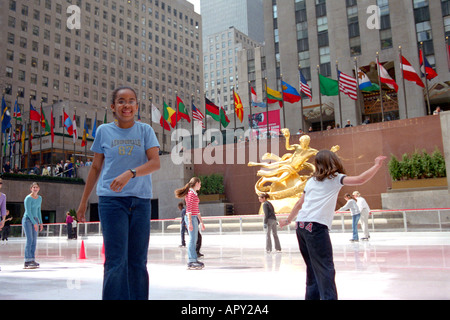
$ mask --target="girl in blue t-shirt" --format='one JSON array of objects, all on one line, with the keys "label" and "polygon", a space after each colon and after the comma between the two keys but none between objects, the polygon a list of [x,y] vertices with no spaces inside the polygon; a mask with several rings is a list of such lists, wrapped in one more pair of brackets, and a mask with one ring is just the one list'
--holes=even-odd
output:
[{"label": "girl in blue t-shirt", "polygon": [[113,91],[111,109],[115,118],[114,122],[101,125],[97,130],[95,139],[91,148],[94,153],[94,159],[87,178],[85,188],[77,212],[78,222],[84,222],[88,199],[97,182],[97,194],[99,198],[99,211],[104,241],[105,255],[103,292],[103,300],[143,300],[148,299],[149,287],[149,278],[146,265],[148,252],[150,228],[152,190],[151,173],[160,169],[159,144],[155,134],[150,125],[135,121],[135,116],[138,110],[138,102],[136,92],[130,87],[120,87]]}]

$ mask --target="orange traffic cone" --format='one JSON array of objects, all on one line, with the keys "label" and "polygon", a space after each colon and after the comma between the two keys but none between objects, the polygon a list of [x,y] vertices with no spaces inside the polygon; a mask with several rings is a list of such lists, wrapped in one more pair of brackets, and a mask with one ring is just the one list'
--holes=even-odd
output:
[{"label": "orange traffic cone", "polygon": [[84,241],[82,240],[80,251],[79,255],[79,259],[86,259],[86,255],[85,250]]}]

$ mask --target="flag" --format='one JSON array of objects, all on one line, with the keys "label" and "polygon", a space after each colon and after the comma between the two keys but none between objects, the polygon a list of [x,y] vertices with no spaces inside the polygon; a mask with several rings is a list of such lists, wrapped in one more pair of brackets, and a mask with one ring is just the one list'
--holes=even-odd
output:
[{"label": "flag", "polygon": [[397,93],[398,91],[398,86],[396,82],[391,78],[387,71],[381,64],[377,58],[377,63],[379,67],[379,72],[380,80],[381,82],[386,84],[389,88],[394,89]]},{"label": "flag", "polygon": [[71,120],[69,116],[64,111],[63,116],[64,123],[64,127],[65,127],[69,135],[72,135],[73,133],[73,125]]},{"label": "flag", "polygon": [[92,136],[94,139],[96,135],[97,125],[97,112],[95,115],[94,125],[93,126],[92,132]]},{"label": "flag", "polygon": [[255,91],[253,87],[251,87],[251,93],[252,99],[251,106],[256,107],[266,108],[267,106],[267,104],[263,102],[258,102],[258,99]]},{"label": "flag", "polygon": [[312,93],[310,88],[308,84],[301,71],[299,69],[300,79],[300,91],[304,93],[304,94],[310,98],[310,101],[312,101]]},{"label": "flag", "polygon": [[286,82],[282,81],[282,89],[283,97],[284,101],[291,103],[295,103],[300,101],[301,99],[301,97],[297,90]]},{"label": "flag", "polygon": [[54,128],[55,126],[53,112],[53,106],[51,109],[51,126],[50,124],[51,130],[51,139],[53,145],[54,142]]},{"label": "flag", "polygon": [[241,123],[243,122],[244,112],[244,110],[241,99],[238,94],[239,93],[234,92],[234,97],[235,111],[236,115],[239,119]]},{"label": "flag", "polygon": [[352,77],[345,74],[340,71],[338,71],[339,87],[340,91],[342,92],[351,98],[351,99],[356,100],[358,99],[357,86],[357,80]]},{"label": "flag", "polygon": [[41,107],[41,121],[40,119],[41,126],[44,130],[44,135],[48,135],[50,133],[51,129],[49,124],[46,119],[42,106]]},{"label": "flag", "polygon": [[431,66],[426,58],[423,54],[423,50],[420,50],[420,68],[422,73],[422,77],[426,75],[427,80],[431,80],[438,76],[438,75],[434,69]]},{"label": "flag", "polygon": [[206,115],[207,115],[211,116],[214,120],[219,122],[225,127],[227,127],[230,122],[223,108],[220,108],[210,101],[209,99],[205,98],[206,111]]},{"label": "flag", "polygon": [[24,128],[25,127],[22,127],[21,140],[21,153],[24,154],[25,152],[25,140],[26,134]]},{"label": "flag", "polygon": [[367,75],[360,69],[358,69],[358,85],[360,90],[366,92],[379,91],[379,86],[376,84],[372,83]]},{"label": "flag", "polygon": [[328,96],[335,96],[339,95],[339,85],[337,80],[334,80],[323,76],[319,74],[320,89],[320,93],[323,95]]},{"label": "flag", "polygon": [[161,118],[161,114],[157,107],[152,103],[151,110],[151,114],[152,122],[156,123],[160,123]]},{"label": "flag", "polygon": [[220,121],[223,127],[226,128],[230,123],[231,122],[228,117],[223,107],[221,107],[220,112]]},{"label": "flag", "polygon": [[192,114],[193,119],[198,121],[202,126],[202,128],[206,128],[204,122],[203,124],[203,119],[205,118],[203,114],[196,108],[194,104],[192,104],[192,110],[193,116]]},{"label": "flag", "polygon": [[30,101],[30,118],[31,120],[41,122],[41,116],[33,106]]},{"label": "flag", "polygon": [[268,87],[267,88],[267,93],[266,91],[267,97],[267,102],[268,104],[279,103],[280,107],[282,107],[283,103],[283,98],[282,93],[274,90]]},{"label": "flag", "polygon": [[6,102],[3,95],[2,99],[1,112],[1,120],[2,132],[5,133],[7,129],[11,127],[11,117],[7,107]]},{"label": "flag", "polygon": [[[164,102],[163,103],[163,119],[173,128],[175,127],[177,122],[176,115],[176,111],[170,107]],[[164,126],[165,128],[165,125]]]},{"label": "flag", "polygon": [[422,81],[416,71],[405,57],[401,56],[402,61],[401,62],[400,66],[403,71],[403,75],[404,79],[409,81],[414,82],[419,86],[423,88],[425,87]]},{"label": "flag", "polygon": [[89,135],[89,132],[86,120],[85,118],[84,125],[83,133],[81,146],[83,147],[86,146],[87,142],[87,139]]},{"label": "flag", "polygon": [[16,120],[17,121],[22,121],[21,112],[20,107],[19,107],[17,99],[16,99],[14,107],[13,116]]},{"label": "flag", "polygon": [[177,109],[178,113],[177,122],[181,120],[181,119],[185,119],[186,120],[190,123],[191,121],[190,116],[189,118],[188,112],[182,100],[177,96]]},{"label": "flag", "polygon": [[76,121],[76,114],[74,114],[73,119],[73,143],[75,144],[77,142],[78,138],[77,128]]}]

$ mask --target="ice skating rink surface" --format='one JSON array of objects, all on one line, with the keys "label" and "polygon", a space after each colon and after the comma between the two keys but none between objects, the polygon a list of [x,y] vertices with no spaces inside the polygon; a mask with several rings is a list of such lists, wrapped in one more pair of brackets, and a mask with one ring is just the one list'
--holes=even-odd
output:
[{"label": "ice skating rink surface", "polygon": [[[283,252],[267,254],[264,248],[266,236],[262,233],[221,235],[204,234],[202,250],[205,268],[201,270],[187,270],[187,249],[179,247],[180,239],[179,235],[151,235],[148,262],[150,280],[150,300],[304,300],[306,269],[298,248],[295,233],[279,234]],[[336,283],[340,300],[450,300],[450,232],[372,232],[370,242],[349,243],[350,233],[331,233],[336,271]],[[59,238],[38,238],[37,259],[41,268],[32,270],[23,269],[25,238],[12,238],[5,244],[0,244],[0,300],[101,300],[103,272],[102,237],[89,237],[84,239],[70,240]],[[86,259],[79,259],[82,240],[85,248]]]}]

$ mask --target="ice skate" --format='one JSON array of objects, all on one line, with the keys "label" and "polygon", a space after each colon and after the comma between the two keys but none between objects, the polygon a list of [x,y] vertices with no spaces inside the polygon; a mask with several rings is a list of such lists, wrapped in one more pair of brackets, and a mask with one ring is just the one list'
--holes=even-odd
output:
[{"label": "ice skate", "polygon": [[188,269],[191,270],[200,270],[204,268],[204,264],[200,262],[196,261],[197,262],[189,262],[188,265]]},{"label": "ice skate", "polygon": [[34,269],[39,268],[40,264],[34,261],[28,261],[30,262],[25,262],[24,265],[24,269]]}]

